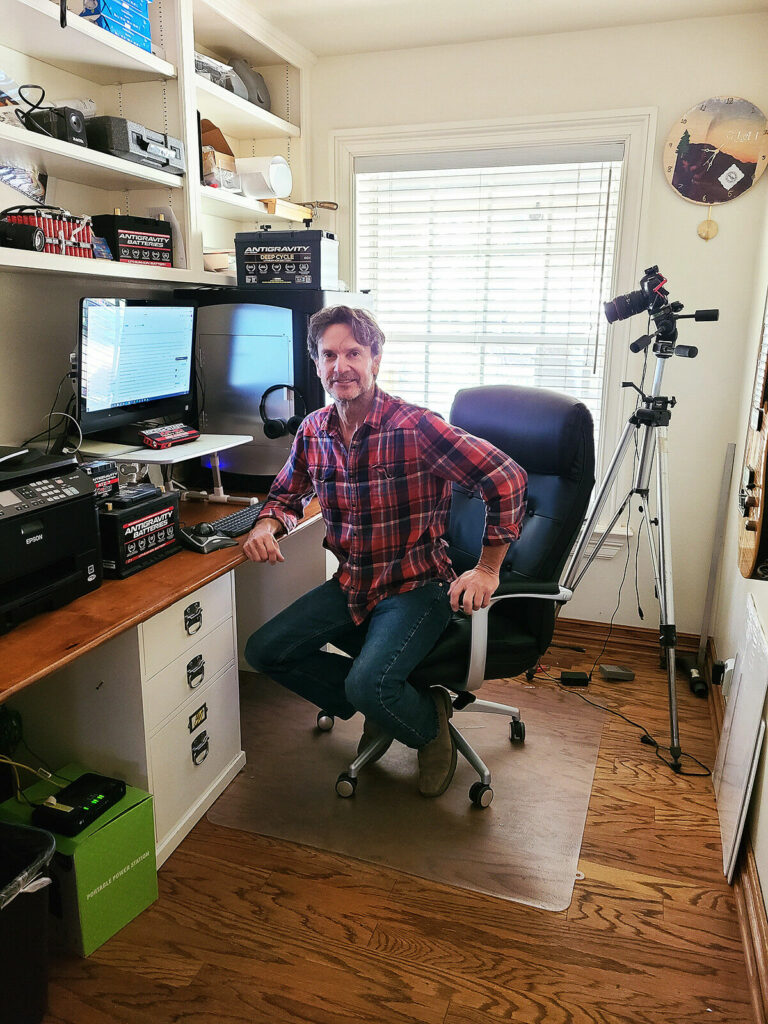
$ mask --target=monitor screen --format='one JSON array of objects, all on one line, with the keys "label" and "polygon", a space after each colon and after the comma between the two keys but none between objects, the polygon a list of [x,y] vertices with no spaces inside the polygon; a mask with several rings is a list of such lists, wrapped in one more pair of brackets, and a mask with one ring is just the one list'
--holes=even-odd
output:
[{"label": "monitor screen", "polygon": [[189,305],[111,298],[85,298],[81,300],[78,364],[78,416],[81,428],[86,435],[151,419],[174,417],[184,418],[192,403],[193,389],[195,308]]}]

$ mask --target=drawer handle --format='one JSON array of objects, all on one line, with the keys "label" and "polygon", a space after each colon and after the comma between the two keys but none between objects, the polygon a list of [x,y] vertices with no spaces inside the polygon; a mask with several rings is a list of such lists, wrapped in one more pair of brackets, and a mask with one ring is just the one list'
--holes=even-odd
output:
[{"label": "drawer handle", "polygon": [[191,746],[191,752],[193,764],[197,766],[201,765],[207,757],[209,752],[209,738],[206,730],[193,739]]},{"label": "drawer handle", "polygon": [[186,672],[188,685],[192,690],[201,685],[205,676],[205,663],[203,655],[201,653],[189,661],[186,667]]},{"label": "drawer handle", "polygon": [[188,635],[192,635],[199,631],[203,623],[203,612],[200,602],[194,602],[184,609],[184,626]]}]

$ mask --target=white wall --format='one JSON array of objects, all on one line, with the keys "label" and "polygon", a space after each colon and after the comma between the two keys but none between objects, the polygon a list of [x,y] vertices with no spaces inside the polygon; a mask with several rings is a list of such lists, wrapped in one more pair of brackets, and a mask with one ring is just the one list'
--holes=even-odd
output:
[{"label": "white wall", "polygon": [[[328,135],[334,129],[473,121],[649,107],[658,107],[658,152],[672,126],[686,109],[711,95],[743,95],[768,111],[768,89],[763,68],[768,16],[754,15],[575,33],[320,59],[311,72],[311,174],[313,197],[333,197],[333,154]],[[677,622],[680,630],[699,633],[711,553],[716,498],[727,441],[743,439],[737,404],[742,391],[744,363],[755,339],[750,319],[755,283],[753,264],[762,230],[768,177],[742,198],[712,213],[721,227],[717,239],[705,244],[695,232],[707,209],[681,200],[666,182],[657,155],[640,244],[640,268],[657,262],[670,280],[671,293],[690,309],[719,305],[721,323],[685,328],[685,341],[702,347],[698,360],[671,360],[664,379],[669,393],[680,399],[671,426],[672,513]],[[574,617],[607,621],[612,613],[624,562],[623,552],[612,560],[594,564],[568,610]],[[646,626],[654,626],[658,618],[650,584],[650,568],[641,558],[641,593]],[[640,624],[634,605],[633,586],[627,582],[617,622]],[[638,358],[628,361],[629,375],[638,376]],[[645,329],[637,318],[637,335]]]},{"label": "white wall", "polygon": [[[750,412],[756,362],[758,354],[768,279],[768,224],[754,253],[755,282],[750,324],[742,368],[743,372],[740,392],[736,397],[738,429],[736,463],[728,508],[729,514],[725,544],[726,555],[720,582],[717,617],[714,636],[717,655],[723,658],[736,656],[743,639],[747,597],[751,594],[764,629],[768,634],[768,581],[745,580],[740,573],[735,555],[739,531],[743,529],[737,503],[743,456],[743,448]],[[768,905],[768,762],[764,746],[751,804],[750,830],[764,898]]]}]

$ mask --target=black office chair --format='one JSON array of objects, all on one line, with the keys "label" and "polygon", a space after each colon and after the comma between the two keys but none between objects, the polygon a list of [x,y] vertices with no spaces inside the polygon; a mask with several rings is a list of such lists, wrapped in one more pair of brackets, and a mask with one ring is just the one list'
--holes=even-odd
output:
[{"label": "black office chair", "polygon": [[[510,546],[500,574],[500,586],[488,608],[469,615],[455,614],[437,644],[409,679],[416,685],[442,685],[455,692],[454,710],[500,714],[510,718],[510,741],[524,741],[525,728],[518,708],[476,699],[474,693],[486,679],[506,678],[533,671],[552,640],[557,606],[569,600],[573,593],[558,584],[559,576],[580,531],[594,483],[594,448],[592,416],[583,404],[567,396],[540,389],[512,386],[470,388],[457,393],[450,414],[451,423],[487,440],[511,456],[528,474],[527,510],[519,539]],[[451,561],[457,574],[475,565],[481,552],[486,508],[480,496],[453,486],[449,533]],[[468,793],[475,807],[488,807],[493,796],[490,771],[452,722],[450,727],[459,751],[480,775]],[[389,739],[381,737],[369,744],[338,778],[335,790],[345,798],[354,795],[358,774],[386,745]],[[333,719],[321,711],[317,724],[322,729],[332,728]]]}]

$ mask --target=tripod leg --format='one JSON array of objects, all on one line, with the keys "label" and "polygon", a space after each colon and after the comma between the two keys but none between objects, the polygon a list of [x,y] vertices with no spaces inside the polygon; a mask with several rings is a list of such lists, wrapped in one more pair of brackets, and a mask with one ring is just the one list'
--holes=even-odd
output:
[{"label": "tripod leg", "polygon": [[657,432],[657,489],[659,529],[659,554],[657,584],[660,607],[660,641],[666,653],[670,726],[670,750],[673,770],[680,772],[680,759],[681,749],[679,739],[675,668],[676,628],[675,624],[670,527],[668,495],[668,443],[666,427],[658,427]]},{"label": "tripod leg", "polygon": [[[605,476],[600,485],[578,543],[565,567],[562,585],[567,588],[573,590],[586,572],[603,542],[602,538],[590,557],[577,579],[580,564],[589,543],[597,527],[600,514],[617,477],[619,469],[630,443],[638,427],[630,420],[626,425]],[[628,494],[618,514],[612,519],[611,527],[615,524],[629,497]]]}]

